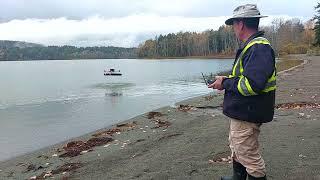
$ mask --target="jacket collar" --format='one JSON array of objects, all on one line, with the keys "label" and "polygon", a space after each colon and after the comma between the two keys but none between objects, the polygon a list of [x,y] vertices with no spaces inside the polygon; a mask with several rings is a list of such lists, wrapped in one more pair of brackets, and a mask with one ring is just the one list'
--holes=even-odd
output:
[{"label": "jacket collar", "polygon": [[241,48],[239,49],[242,49],[252,40],[257,37],[260,37],[264,35],[264,32],[263,31],[259,31],[250,36],[246,42],[241,44],[240,46]]}]

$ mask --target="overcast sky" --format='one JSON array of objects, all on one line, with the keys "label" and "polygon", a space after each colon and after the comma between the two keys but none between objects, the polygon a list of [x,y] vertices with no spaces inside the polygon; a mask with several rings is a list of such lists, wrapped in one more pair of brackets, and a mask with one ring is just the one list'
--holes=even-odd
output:
[{"label": "overcast sky", "polygon": [[209,29],[216,29],[223,24],[227,17],[231,15],[234,8],[240,5],[250,3],[257,4],[262,14],[270,16],[262,20],[263,25],[270,24],[273,18],[280,18],[288,19],[296,17],[304,21],[311,19],[315,12],[313,7],[317,5],[317,0],[224,0],[220,1],[210,0],[103,0],[0,0],[0,39],[5,40],[18,40],[39,43],[46,45],[65,45],[88,46],[108,46],[108,45],[129,47],[136,46],[145,40],[161,33],[166,33],[184,31],[203,31]]}]

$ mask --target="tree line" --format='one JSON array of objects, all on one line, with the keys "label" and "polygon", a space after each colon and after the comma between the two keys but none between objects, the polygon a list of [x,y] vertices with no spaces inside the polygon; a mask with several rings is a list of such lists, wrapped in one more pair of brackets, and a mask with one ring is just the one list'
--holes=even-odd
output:
[{"label": "tree line", "polygon": [[[138,57],[145,58],[185,57],[196,56],[232,56],[238,47],[238,43],[236,39],[231,26],[222,26],[217,30],[209,30],[202,32],[186,32],[172,33],[165,35],[161,35],[146,41],[138,47]],[[303,24],[299,19],[284,20],[282,19],[275,19],[270,26],[266,26],[261,28],[265,33],[265,37],[268,38],[278,55],[299,53],[306,53],[309,47],[312,46],[314,39],[314,21],[311,20]]]},{"label": "tree line", "polygon": [[[45,46],[37,44],[14,41],[0,41],[0,60],[49,60],[72,59],[109,59],[132,58],[165,58],[178,57],[205,56],[209,57],[216,56],[224,56],[228,57],[233,56],[239,44],[237,41],[231,26],[222,26],[217,30],[209,30],[202,32],[184,32],[172,33],[165,35],[160,35],[152,39],[147,40],[137,48],[105,47],[86,47],[64,46]],[[318,14],[313,19],[303,23],[298,19],[285,20],[281,19],[274,19],[270,26],[260,27],[265,33],[265,37],[268,38],[275,50],[277,55],[292,54],[302,54],[313,51],[317,54],[320,54],[320,48],[312,48],[315,46],[320,46],[320,2],[316,8]]]},{"label": "tree line", "polygon": [[0,47],[0,60],[5,60],[9,61],[14,60],[52,60],[85,59],[119,59],[137,58],[137,48],[132,48],[110,47],[86,47],[64,46],[44,46],[22,47],[24,48],[18,47],[8,47],[2,46],[4,47]]}]

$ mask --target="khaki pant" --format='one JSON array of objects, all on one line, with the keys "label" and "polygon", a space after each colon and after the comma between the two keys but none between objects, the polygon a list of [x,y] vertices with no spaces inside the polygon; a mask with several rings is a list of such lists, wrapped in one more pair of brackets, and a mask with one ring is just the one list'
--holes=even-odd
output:
[{"label": "khaki pant", "polygon": [[260,154],[259,149],[258,137],[260,132],[260,128],[261,124],[252,123],[248,122],[231,119],[230,123],[229,140],[231,152],[231,157],[236,161],[240,163],[245,167],[247,172],[252,176],[257,177],[264,177],[266,174],[265,164]]}]

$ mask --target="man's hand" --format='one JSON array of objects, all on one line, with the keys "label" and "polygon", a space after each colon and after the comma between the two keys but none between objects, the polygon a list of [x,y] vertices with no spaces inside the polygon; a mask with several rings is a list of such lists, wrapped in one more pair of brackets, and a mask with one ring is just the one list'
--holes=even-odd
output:
[{"label": "man's hand", "polygon": [[211,88],[219,90],[223,90],[222,81],[226,78],[228,77],[224,76],[216,76],[215,79],[216,79],[215,82],[209,85],[208,84],[208,88]]}]

